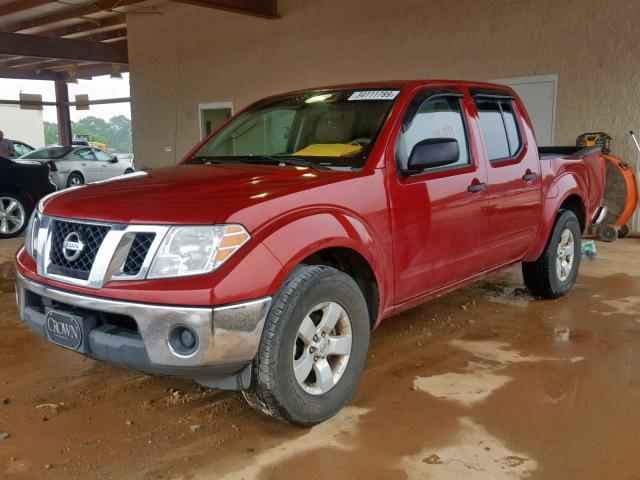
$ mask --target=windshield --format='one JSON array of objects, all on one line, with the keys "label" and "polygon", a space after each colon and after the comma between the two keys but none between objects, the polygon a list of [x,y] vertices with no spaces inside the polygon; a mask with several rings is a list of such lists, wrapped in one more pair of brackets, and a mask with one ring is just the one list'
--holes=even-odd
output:
[{"label": "windshield", "polygon": [[72,147],[65,147],[59,146],[57,147],[51,147],[38,149],[31,152],[21,157],[23,159],[60,159],[65,155],[72,150]]},{"label": "windshield", "polygon": [[203,145],[186,163],[265,162],[294,165],[306,165],[319,168],[362,168],[399,92],[399,89],[371,90],[345,90],[317,91],[266,99],[234,118]]}]

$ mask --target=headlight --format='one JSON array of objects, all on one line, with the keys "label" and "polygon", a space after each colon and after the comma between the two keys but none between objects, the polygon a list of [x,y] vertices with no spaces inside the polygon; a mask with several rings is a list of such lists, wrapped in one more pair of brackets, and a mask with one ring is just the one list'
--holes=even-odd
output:
[{"label": "headlight", "polygon": [[214,226],[176,226],[171,228],[160,245],[150,268],[147,278],[165,278],[201,274],[211,272],[219,267],[250,239],[250,236],[241,225],[216,225]]},{"label": "headlight", "polygon": [[25,241],[25,247],[29,255],[35,260],[37,259],[37,245],[38,235],[40,223],[40,217],[36,209],[32,214],[26,230]]}]

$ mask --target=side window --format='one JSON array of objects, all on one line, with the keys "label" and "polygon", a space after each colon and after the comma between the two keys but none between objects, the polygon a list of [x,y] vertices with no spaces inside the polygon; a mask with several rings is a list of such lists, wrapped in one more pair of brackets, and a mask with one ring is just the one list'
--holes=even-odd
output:
[{"label": "side window", "polygon": [[446,166],[448,168],[470,164],[470,159],[465,125],[459,97],[448,97],[444,96],[427,99],[418,109],[413,118],[406,120],[403,129],[398,141],[396,155],[400,170],[406,167],[411,151],[416,144],[424,140],[434,138],[453,138],[458,141],[459,151],[459,157],[456,163]]},{"label": "side window", "polygon": [[491,161],[504,160],[513,158],[521,148],[522,142],[513,106],[512,100],[506,99],[476,98],[476,105],[489,159]]},{"label": "side window", "polygon": [[94,155],[93,154],[90,149],[86,148],[85,149],[81,149],[77,151],[76,151],[75,155],[82,159],[83,160],[87,160],[94,161],[95,159]]},{"label": "side window", "polygon": [[94,153],[98,161],[111,161],[112,157],[103,151],[98,149],[94,149]]},{"label": "side window", "polygon": [[14,143],[15,155],[17,157],[19,157],[29,153],[29,150],[23,145],[19,143]]}]

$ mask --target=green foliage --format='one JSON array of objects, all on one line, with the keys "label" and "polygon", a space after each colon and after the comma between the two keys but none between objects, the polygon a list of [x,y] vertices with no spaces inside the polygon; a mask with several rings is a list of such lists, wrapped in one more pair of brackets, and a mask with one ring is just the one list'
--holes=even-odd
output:
[{"label": "green foliage", "polygon": [[[76,122],[72,122],[72,132],[73,136],[84,135],[88,135],[90,141],[93,141],[107,144],[108,148],[123,151],[132,152],[132,144],[131,123],[130,119],[122,115],[112,117],[109,121],[93,116],[86,117]],[[58,143],[58,127],[56,123],[44,122],[45,136],[46,145]]]},{"label": "green foliage", "polygon": [[49,122],[45,121],[44,123],[44,127],[45,145],[55,144],[59,143],[58,134],[58,128],[56,123]]}]

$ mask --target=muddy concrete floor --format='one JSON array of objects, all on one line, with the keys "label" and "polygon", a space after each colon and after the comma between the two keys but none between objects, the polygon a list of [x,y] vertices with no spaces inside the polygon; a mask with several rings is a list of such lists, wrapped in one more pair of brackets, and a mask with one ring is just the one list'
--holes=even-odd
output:
[{"label": "muddy concrete floor", "polygon": [[352,402],[335,418],[309,430],[281,424],[250,409],[239,394],[204,389],[189,381],[127,373],[46,343],[21,324],[14,306],[12,255],[18,241],[0,241],[0,431],[9,435],[0,441],[0,478],[33,479],[251,479],[305,478],[396,479],[623,479],[640,478],[640,239],[628,239],[611,244],[599,244],[598,261],[583,263],[577,285],[569,296],[553,302],[534,299],[523,288],[517,267],[384,322],[374,334],[365,376]]}]

